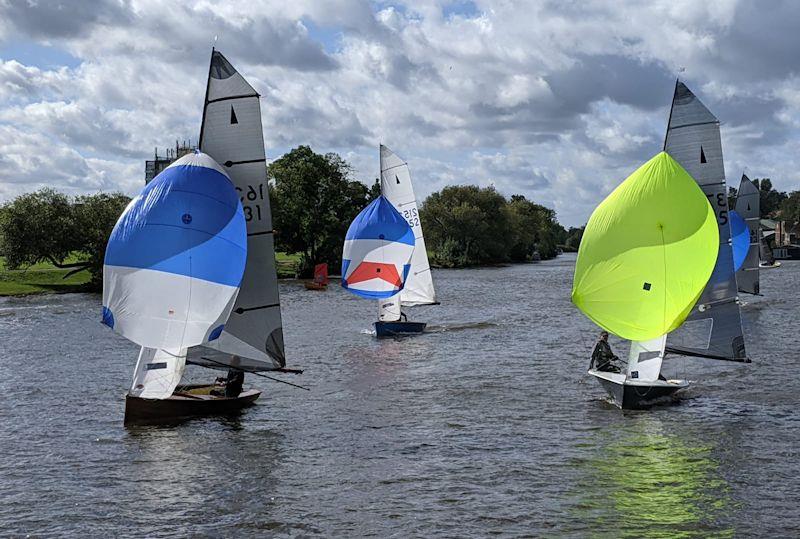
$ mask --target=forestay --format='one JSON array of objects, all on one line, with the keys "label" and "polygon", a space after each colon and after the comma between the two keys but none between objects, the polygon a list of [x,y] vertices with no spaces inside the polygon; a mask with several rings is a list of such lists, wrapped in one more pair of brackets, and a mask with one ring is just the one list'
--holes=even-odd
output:
[{"label": "forestay", "polygon": [[745,360],[746,354],[737,295],[737,288],[730,242],[727,193],[718,120],[682,82],[678,81],[675,90],[664,148],[691,176],[702,189],[714,209],[718,225],[719,246],[716,265],[706,287],[683,327],[667,338],[667,351],[682,354],[718,359]]},{"label": "forestay", "polygon": [[381,195],[360,212],[351,224],[347,232],[343,248],[342,277],[342,286],[349,291],[361,297],[380,300],[389,298],[399,293],[403,288],[410,270],[410,263],[414,249],[414,234],[408,223],[385,197]]},{"label": "forestay", "polygon": [[610,332],[630,340],[645,341],[659,337],[679,327],[704,288],[714,267],[719,243],[714,212],[703,193],[688,173],[666,153],[661,152],[634,172],[611,193],[593,212],[585,228],[576,263],[572,294],[572,302],[596,324]]},{"label": "forestay", "polygon": [[408,306],[431,304],[436,303],[435,292],[424,240],[422,226],[408,166],[403,160],[384,145],[380,145],[381,190],[383,195],[388,199],[406,220],[413,231],[415,239],[415,247],[411,263],[411,268],[408,279],[400,295],[401,305]]},{"label": "forestay", "polygon": [[132,200],[115,225],[106,248],[103,272],[103,322],[130,340],[144,347],[169,350],[175,353],[190,346],[213,341],[219,337],[237,297],[247,254],[245,223],[240,202],[228,176],[208,155],[197,153],[184,156],[165,169]]},{"label": "forestay", "polygon": [[735,210],[744,220],[749,230],[749,247],[741,268],[737,271],[736,278],[739,291],[756,295],[760,293],[759,272],[761,235],[760,224],[760,194],[758,189],[748,177],[743,174],[740,182],[735,205]]},{"label": "forestay", "polygon": [[268,187],[259,95],[219,51],[213,50],[212,54],[200,138],[200,148],[224,166],[239,194],[246,220],[248,255],[240,292],[232,313],[220,338],[208,347],[189,350],[189,362],[210,367],[234,366],[248,370],[268,370],[285,366],[285,356],[279,297],[274,255],[274,243]]}]

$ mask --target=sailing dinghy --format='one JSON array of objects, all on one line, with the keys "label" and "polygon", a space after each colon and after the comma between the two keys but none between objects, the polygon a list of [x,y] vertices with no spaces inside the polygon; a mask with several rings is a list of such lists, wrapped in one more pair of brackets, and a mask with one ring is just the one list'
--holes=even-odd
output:
[{"label": "sailing dinghy", "polygon": [[321,264],[317,264],[314,269],[314,277],[312,281],[307,281],[304,283],[307,290],[323,291],[326,290],[329,283],[327,262]]},{"label": "sailing dinghy", "polygon": [[399,294],[383,300],[379,300],[378,311],[378,320],[375,324],[376,336],[381,337],[423,333],[427,323],[404,320],[405,315],[401,308],[425,305],[438,305],[436,298],[419,212],[408,165],[389,148],[380,144],[381,193],[389,201],[408,223],[414,234],[415,244],[408,278]]},{"label": "sailing dinghy", "polygon": [[[412,257],[415,250],[415,237],[411,226],[386,197],[381,195],[360,212],[348,229],[344,243],[342,269],[342,286],[350,292],[361,297],[396,305],[399,319],[399,303],[394,300],[405,287],[411,270]],[[375,322],[376,335],[382,336],[406,332],[421,333],[424,329],[424,323],[416,323],[418,327],[395,326],[399,330],[395,333],[392,326],[381,326],[382,321]]]},{"label": "sailing dinghy", "polygon": [[[740,183],[735,204],[735,210],[731,212],[731,224],[732,242],[734,249],[734,266],[736,270],[736,279],[739,292],[755,295],[760,295],[759,269],[760,265],[760,239],[761,235],[760,216],[760,194],[758,189],[747,176],[743,173]],[[743,238],[737,242],[737,237]]]},{"label": "sailing dinghy", "polygon": [[[301,373],[286,367],[267,177],[259,95],[220,52],[212,49],[200,137],[200,150],[208,167],[224,175],[241,214],[245,254],[238,279],[230,278],[236,290],[215,323],[201,339],[184,337],[178,342],[139,342],[142,346],[133,386],[126,398],[126,422],[144,422],[170,420],[189,416],[234,413],[253,403],[262,392],[252,389],[235,390],[211,384],[178,385],[186,364],[243,373],[258,373],[263,371]],[[145,285],[140,292],[127,291],[126,301],[137,299],[139,293],[161,311],[168,294],[152,294]],[[194,276],[191,299],[208,309],[212,298],[205,290],[202,278]],[[225,250],[215,248],[207,258],[214,268],[227,267],[232,260]],[[192,332],[170,328],[170,335],[200,335],[202,326]],[[198,272],[198,259],[189,254],[192,272]],[[166,309],[176,319],[182,311]],[[166,262],[172,263],[176,257],[167,252]],[[167,271],[157,266],[154,271]]]},{"label": "sailing dinghy", "polygon": [[628,363],[624,372],[601,371],[593,368],[588,371],[607,391],[616,405],[626,409],[642,408],[661,401],[689,385],[686,380],[668,380],[661,376],[661,367],[668,333],[680,327],[705,288],[716,263],[719,240],[715,214],[703,192],[689,174],[664,151],[642,166],[617,187],[593,212],[587,224],[579,249],[573,284],[572,301],[590,319],[605,330],[631,341]]},{"label": "sailing dinghy", "polygon": [[714,272],[683,326],[668,336],[665,351],[677,355],[740,362],[748,362],[742,326],[736,274],[734,266],[727,192],[720,133],[719,121],[691,91],[685,84],[677,80],[663,149],[680,164],[698,184],[710,202],[717,216],[719,239],[720,243]]},{"label": "sailing dinghy", "polygon": [[740,183],[735,204],[736,212],[745,217],[751,232],[750,249],[748,253],[748,263],[746,267],[749,271],[754,272],[755,278],[747,276],[741,272],[737,273],[737,281],[739,285],[739,291],[754,294],[759,294],[759,276],[758,269],[769,269],[781,266],[780,262],[776,262],[772,252],[765,239],[760,219],[760,192],[758,186],[743,173]]}]

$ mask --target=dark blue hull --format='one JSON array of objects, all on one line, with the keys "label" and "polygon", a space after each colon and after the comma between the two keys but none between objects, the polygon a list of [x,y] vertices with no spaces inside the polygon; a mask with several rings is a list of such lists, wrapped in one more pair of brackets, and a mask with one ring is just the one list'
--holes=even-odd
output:
[{"label": "dark blue hull", "polygon": [[374,324],[377,337],[390,337],[400,335],[410,335],[423,333],[427,323],[417,322],[405,322],[401,321],[389,322],[383,322],[379,321]]}]

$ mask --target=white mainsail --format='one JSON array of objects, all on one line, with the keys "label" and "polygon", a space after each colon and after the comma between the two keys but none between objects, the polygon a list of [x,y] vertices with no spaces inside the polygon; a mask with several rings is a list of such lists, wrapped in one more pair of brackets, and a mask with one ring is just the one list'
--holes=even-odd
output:
[{"label": "white mainsail", "polygon": [[383,300],[379,300],[378,320],[382,322],[389,322],[401,320],[401,307],[400,294],[397,294],[389,298]]},{"label": "white mainsail", "polygon": [[171,396],[182,378],[185,368],[187,348],[172,353],[165,350],[142,347],[138,359],[131,388],[129,392],[131,396],[149,399],[165,399]]},{"label": "white mainsail", "polygon": [[[381,143],[380,148],[381,192],[406,220],[413,230],[415,237],[415,246],[411,263],[411,270],[404,287],[399,295],[399,299],[403,306],[410,306],[436,304],[436,298],[423,233],[419,212],[407,163]],[[399,305],[394,320],[399,319]]]},{"label": "white mainsail", "polygon": [[629,356],[627,364],[627,377],[630,379],[637,379],[643,381],[656,381],[660,375],[666,341],[666,335],[661,336],[647,341],[631,341],[630,346]]},{"label": "white mainsail", "polygon": [[189,349],[189,362],[209,367],[236,367],[251,371],[268,370],[285,367],[285,357],[279,295],[274,255],[274,244],[259,96],[253,87],[243,78],[220,52],[212,49],[212,54],[200,138],[200,148],[223,166],[240,194],[246,220],[248,256],[240,292],[231,314],[219,339],[200,347]]}]

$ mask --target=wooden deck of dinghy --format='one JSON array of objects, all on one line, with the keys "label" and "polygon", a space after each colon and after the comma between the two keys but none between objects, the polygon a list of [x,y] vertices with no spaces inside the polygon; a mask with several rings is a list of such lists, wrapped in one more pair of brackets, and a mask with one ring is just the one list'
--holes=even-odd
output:
[{"label": "wooden deck of dinghy", "polygon": [[197,384],[178,386],[172,396],[162,400],[156,399],[147,399],[126,395],[125,417],[124,424],[142,424],[166,422],[193,417],[204,416],[234,414],[251,405],[259,398],[261,391],[253,389],[244,390],[236,397],[231,398],[212,395],[211,390],[220,389],[224,391],[224,387],[212,385]]}]

